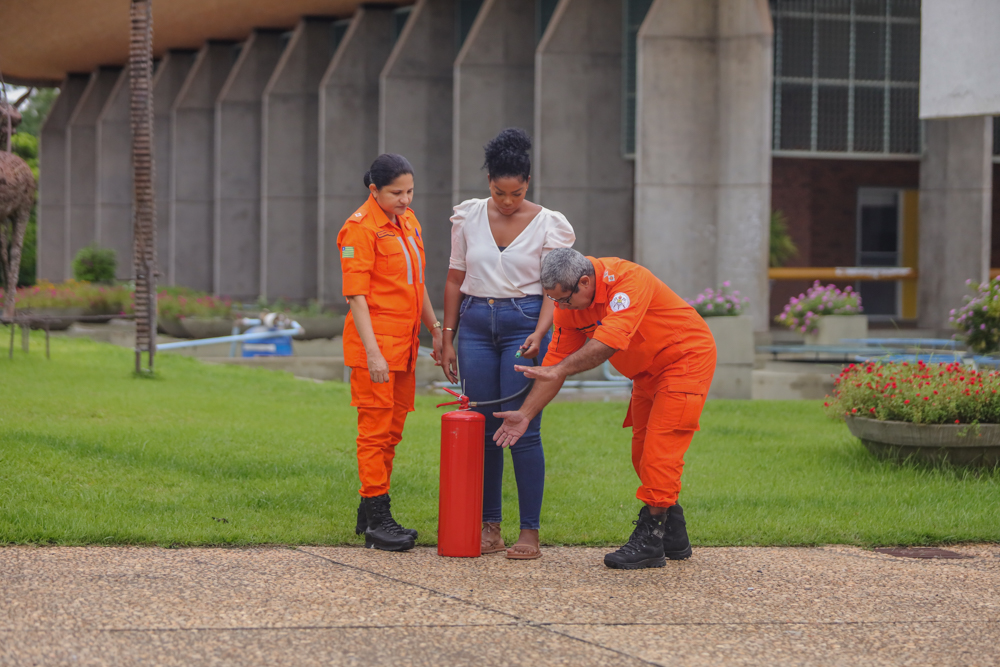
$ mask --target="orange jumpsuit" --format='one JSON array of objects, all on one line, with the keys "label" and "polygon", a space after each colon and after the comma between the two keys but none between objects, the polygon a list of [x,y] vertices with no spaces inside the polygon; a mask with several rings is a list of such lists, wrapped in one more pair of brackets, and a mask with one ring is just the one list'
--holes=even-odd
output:
[{"label": "orange jumpsuit", "polygon": [[556,309],[554,319],[555,333],[544,360],[543,366],[555,365],[593,338],[617,350],[609,360],[617,370],[634,381],[631,401],[623,427],[633,426],[632,462],[641,483],[636,495],[639,500],[653,507],[669,507],[677,502],[685,454],[699,425],[699,419],[712,379],[716,363],[716,347],[711,332],[701,316],[647,269],[634,263],[616,258],[591,259],[596,269],[596,291],[593,303],[585,310]]},{"label": "orange jumpsuit", "polygon": [[424,282],[425,259],[420,225],[411,209],[393,224],[372,196],[348,219],[339,233],[337,241],[341,259],[344,296],[365,295],[377,344],[389,367],[389,383],[375,383],[371,381],[365,349],[351,313],[346,318],[343,340],[345,365],[351,368],[351,405],[358,408],[357,453],[362,497],[376,497],[389,491],[395,447],[400,442],[407,413],[414,410],[415,379],[414,370],[419,346],[418,337],[425,291]]}]

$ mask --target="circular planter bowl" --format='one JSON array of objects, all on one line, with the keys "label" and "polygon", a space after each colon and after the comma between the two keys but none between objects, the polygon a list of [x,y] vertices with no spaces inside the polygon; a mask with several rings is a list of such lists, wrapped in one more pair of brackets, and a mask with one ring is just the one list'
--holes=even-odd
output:
[{"label": "circular planter bowl", "polygon": [[32,309],[25,314],[29,318],[29,326],[33,329],[45,329],[47,324],[49,331],[62,331],[68,329],[77,319],[85,314],[86,309],[82,308],[42,308],[38,309]]},{"label": "circular planter bowl", "polygon": [[845,420],[852,435],[860,439],[867,449],[880,458],[900,461],[914,459],[932,463],[948,463],[961,466],[995,467],[1000,464],[1000,424],[982,424],[978,425],[956,424],[927,425],[893,421],[883,421],[848,416]]},{"label": "circular planter bowl", "polygon": [[289,318],[298,322],[304,329],[304,334],[294,337],[295,340],[308,340],[324,338],[331,339],[342,335],[344,326],[345,316],[310,316],[306,315],[298,316],[293,315]]},{"label": "circular planter bowl", "polygon": [[233,321],[221,318],[211,318],[185,317],[180,320],[181,327],[186,330],[188,337],[199,339],[227,336],[232,335]]},{"label": "circular planter bowl", "polygon": [[176,338],[190,338],[190,335],[179,319],[158,317],[157,322],[158,326],[158,330],[167,335]]}]

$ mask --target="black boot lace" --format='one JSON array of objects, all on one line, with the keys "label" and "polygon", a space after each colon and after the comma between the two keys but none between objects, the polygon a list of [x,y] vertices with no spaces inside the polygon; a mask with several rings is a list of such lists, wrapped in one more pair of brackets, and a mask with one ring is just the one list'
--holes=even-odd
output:
[{"label": "black boot lace", "polygon": [[630,555],[636,554],[643,550],[649,545],[649,541],[653,534],[653,525],[651,520],[645,517],[641,517],[633,522],[635,527],[627,543],[618,549],[619,552]]},{"label": "black boot lace", "polygon": [[391,501],[387,496],[385,501],[377,506],[377,517],[382,528],[387,532],[394,535],[402,534],[404,529],[393,517],[391,513]]}]

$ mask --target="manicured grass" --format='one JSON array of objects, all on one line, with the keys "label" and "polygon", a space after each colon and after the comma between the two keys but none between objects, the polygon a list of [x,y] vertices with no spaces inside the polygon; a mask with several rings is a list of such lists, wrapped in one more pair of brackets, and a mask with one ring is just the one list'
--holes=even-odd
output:
[{"label": "manicured grass", "polygon": [[[15,350],[15,361],[0,360],[0,543],[123,544],[356,544],[353,528],[358,483],[354,453],[355,417],[345,384],[315,384],[272,372],[203,364],[190,358],[161,354],[156,380],[132,377],[133,352],[87,341],[53,338],[51,361],[45,361],[42,337],[35,336],[30,356]],[[692,540],[699,545],[926,544],[965,541],[1000,541],[1000,473],[898,466],[873,459],[839,422],[827,420],[818,402],[758,402],[710,401],[688,456],[682,496]],[[558,403],[547,409],[543,426],[547,461],[547,483],[542,536],[545,543],[617,544],[626,538],[639,506],[634,497],[637,481],[630,465],[630,431],[620,428],[626,409],[624,403]],[[409,420],[394,470],[393,504],[399,520],[420,530],[422,544],[435,543],[440,409],[432,407],[438,398],[423,396]],[[513,540],[517,531],[516,493],[508,454],[505,482],[505,537]]]}]

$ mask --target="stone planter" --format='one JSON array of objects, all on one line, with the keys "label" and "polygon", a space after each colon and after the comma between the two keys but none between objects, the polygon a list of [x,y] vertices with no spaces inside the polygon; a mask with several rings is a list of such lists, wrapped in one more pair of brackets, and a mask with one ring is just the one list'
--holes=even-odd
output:
[{"label": "stone planter", "polygon": [[860,439],[867,449],[880,458],[902,461],[910,458],[933,463],[947,462],[954,465],[992,467],[1000,465],[1000,425],[994,424],[966,425],[956,424],[927,425],[893,421],[881,421],[865,418],[849,417],[845,419],[851,434]]},{"label": "stone planter", "polygon": [[48,327],[48,331],[62,331],[68,329],[77,319],[85,314],[86,309],[82,308],[39,308],[35,309],[25,309],[25,316],[29,318],[29,328],[40,330]]},{"label": "stone planter", "polygon": [[709,394],[709,398],[751,399],[752,375],[755,351],[754,344],[753,321],[750,316],[740,316],[718,316],[705,318],[715,340],[717,351],[717,365]]},{"label": "stone planter", "polygon": [[190,335],[179,319],[159,316],[157,320],[158,330],[167,335],[176,338],[189,338]]},{"label": "stone planter", "polygon": [[866,315],[829,315],[818,318],[818,325],[816,334],[805,334],[805,341],[806,345],[841,345],[841,339],[856,339],[868,337],[868,321]]},{"label": "stone planter", "polygon": [[180,324],[187,333],[188,337],[199,339],[220,337],[232,335],[233,322],[229,319],[219,318],[185,317],[180,320]]},{"label": "stone planter", "polygon": [[304,329],[304,335],[293,337],[297,340],[310,340],[323,338],[330,339],[343,335],[345,316],[301,315],[291,315],[290,318],[300,324]]}]

